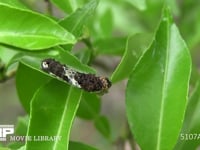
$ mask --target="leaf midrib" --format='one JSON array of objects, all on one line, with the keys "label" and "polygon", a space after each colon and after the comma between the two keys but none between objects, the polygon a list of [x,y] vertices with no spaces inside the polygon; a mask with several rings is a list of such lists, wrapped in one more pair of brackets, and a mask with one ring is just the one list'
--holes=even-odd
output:
[{"label": "leaf midrib", "polygon": [[[82,23],[82,20],[86,17],[84,16],[88,16],[87,15],[91,10],[91,9],[85,9],[88,11],[83,11],[84,13],[85,14],[81,15],[81,17],[73,27],[71,31],[73,34],[74,31],[80,23],[81,21]],[[81,12],[82,12],[82,11],[84,7],[79,10],[76,10]],[[92,10],[94,10],[94,8],[92,8],[94,6],[90,7],[93,9]],[[94,4],[93,3],[93,5],[94,5]]]},{"label": "leaf midrib", "polygon": [[167,40],[166,54],[165,69],[163,83],[162,89],[161,102],[160,113],[158,127],[158,132],[156,146],[156,150],[160,150],[161,137],[163,124],[164,109],[166,94],[165,95],[166,89],[166,82],[169,69],[168,67],[169,59],[169,46],[170,42],[169,41],[169,37],[170,26],[168,23],[168,28],[169,30],[167,30],[167,38],[166,42]]},{"label": "leaf midrib", "polygon": [[[72,92],[70,91],[72,91],[72,87],[70,87],[66,100],[65,107],[64,105],[64,110],[62,114],[63,114],[61,118],[60,125],[59,127],[56,135],[59,136],[61,133],[63,126],[65,118],[66,113],[69,100],[69,96],[70,97]],[[54,143],[53,148],[53,150],[56,150],[57,149],[58,141],[57,139]]]}]

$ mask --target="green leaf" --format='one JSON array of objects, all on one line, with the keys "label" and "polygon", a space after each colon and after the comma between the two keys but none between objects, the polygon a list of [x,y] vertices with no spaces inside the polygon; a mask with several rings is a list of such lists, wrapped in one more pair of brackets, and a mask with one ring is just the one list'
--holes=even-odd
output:
[{"label": "green leaf", "polygon": [[146,5],[146,0],[125,0],[140,10],[145,10],[147,6]]},{"label": "green leaf", "polygon": [[82,36],[83,28],[84,26],[87,22],[91,15],[93,15],[96,8],[98,4],[98,0],[93,0],[91,1],[87,4],[82,7],[83,8],[77,9],[73,14],[72,13],[69,17],[65,18],[59,22],[60,24],[61,25],[69,31],[75,35],[75,37],[80,38],[78,37]]},{"label": "green leaf", "polygon": [[111,77],[112,82],[114,83],[123,79],[124,79],[129,76],[133,68],[137,62],[142,53],[149,45],[151,41],[152,35],[150,34],[144,33],[140,33],[142,34],[135,34],[134,36],[130,36],[127,41],[126,46],[126,48],[123,55],[121,60],[117,67],[113,73]]},{"label": "green leaf", "polygon": [[4,63],[6,67],[8,66],[9,62],[17,53],[17,52],[9,48],[2,45],[0,45],[0,60]]},{"label": "green leaf", "polygon": [[56,58],[60,61],[60,62],[66,64],[66,65],[71,67],[78,71],[86,73],[90,73],[94,74],[97,72],[94,69],[86,65],[81,63],[80,60],[69,52],[67,51],[60,51],[60,56]]},{"label": "green leaf", "polygon": [[8,47],[4,45],[0,45],[0,82],[3,82],[9,79],[14,76],[17,68],[17,65],[16,64],[12,65],[10,63],[15,56],[19,54],[16,50],[15,52],[11,47]]},{"label": "green leaf", "polygon": [[189,52],[185,43],[181,37],[175,24],[172,23],[171,16],[168,9],[164,9],[163,16],[159,27],[155,35],[155,39],[148,50],[146,52],[141,58],[131,74],[129,79],[126,91],[126,104],[128,121],[132,132],[141,149],[146,150],[152,149],[153,150],[171,150],[176,143],[182,124],[186,107],[189,85],[189,81],[191,69],[191,60]]},{"label": "green leaf", "polygon": [[94,46],[96,50],[97,51],[95,51],[97,55],[100,54],[105,54],[109,55],[107,54],[114,55],[122,55],[125,50],[126,43],[127,39],[127,37],[111,37],[113,38],[108,38],[98,39],[98,40],[94,42]]},{"label": "green leaf", "polygon": [[75,54],[83,64],[89,64],[90,60],[91,62],[91,56],[92,58],[93,51],[90,51],[92,50],[85,48],[87,49],[82,49],[80,50],[76,53]]},{"label": "green leaf", "polygon": [[100,98],[97,95],[93,93],[83,92],[82,98],[77,112],[77,116],[84,119],[94,119],[99,116],[101,104]]},{"label": "green leaf", "polygon": [[53,149],[57,150],[64,149],[68,149],[68,145],[70,132],[72,124],[81,98],[81,94],[82,94],[81,90],[76,88],[70,87],[66,84],[57,80],[51,80],[51,81],[39,89],[35,94],[32,100],[31,106],[30,121],[28,132],[29,136],[56,136],[60,137],[59,140],[51,141],[39,142],[33,141],[27,141],[26,145],[26,149],[37,149],[38,147],[41,149]]},{"label": "green leaf", "polygon": [[111,77],[112,84],[113,83],[114,83],[125,78],[126,77],[128,77],[137,61],[137,60],[132,51],[132,49],[128,48],[128,41],[127,39],[126,49],[122,58],[119,64],[113,73]]},{"label": "green leaf", "polygon": [[18,149],[16,150],[26,150],[26,148],[27,147],[23,146]]},{"label": "green leaf", "polygon": [[106,37],[107,37],[111,36],[113,28],[113,17],[112,10],[109,8],[108,8],[101,17],[100,20],[100,26],[102,27],[100,27],[102,31],[102,34]]},{"label": "green leaf", "polygon": [[0,147],[0,150],[12,150],[10,148],[2,147]]},{"label": "green leaf", "polygon": [[200,92],[200,81],[198,81],[191,97],[190,97],[186,112],[185,117],[184,123],[182,129],[180,133],[179,140],[175,148],[175,150],[181,150],[196,149],[200,144],[199,139],[200,141],[200,134],[199,136],[200,130]]},{"label": "green leaf", "polygon": [[[26,116],[24,117],[19,117],[17,123],[16,127],[15,128],[15,136],[26,136],[27,132],[27,130],[29,118],[30,117]],[[24,144],[23,142],[15,141],[10,143],[9,143],[8,147],[12,149],[17,149],[23,146]]]},{"label": "green leaf", "polygon": [[41,61],[44,59],[49,58],[53,58],[57,61],[58,61],[62,64],[64,64],[69,67],[81,72],[88,73],[90,73],[95,74],[96,72],[94,69],[86,65],[81,63],[79,59],[70,52],[68,51],[63,50],[61,47],[55,47],[53,48],[52,48],[47,51],[41,51],[36,53],[32,52],[29,52],[25,53],[29,56],[24,55],[26,56],[23,57],[19,55],[19,57],[15,57],[12,61],[14,62],[22,60],[23,62],[28,64],[34,67],[38,70],[41,70]]},{"label": "green leaf", "polygon": [[196,68],[195,64],[194,66],[193,64],[192,69],[190,80],[190,86],[194,88],[197,84],[197,83],[199,80],[199,73],[198,68]]},{"label": "green leaf", "polygon": [[20,101],[22,104],[25,110],[29,113],[30,111],[30,102],[33,96],[37,89],[45,83],[50,79],[49,77],[43,74],[32,67],[31,67],[24,63],[19,63],[19,64],[16,76],[16,85],[18,94]]},{"label": "green leaf", "polygon": [[27,9],[28,11],[28,8],[19,1],[17,0],[0,0],[0,6],[1,4],[10,6],[15,7],[22,9]]},{"label": "green leaf", "polygon": [[111,134],[110,127],[109,123],[106,117],[104,116],[100,116],[98,117],[93,121],[95,121],[94,124],[97,129],[104,137],[109,138],[110,138]]},{"label": "green leaf", "polygon": [[51,19],[35,12],[29,11],[25,9],[19,9],[12,6],[10,6],[6,4],[0,3],[0,22],[4,22],[0,24],[0,42],[6,44],[22,48],[24,49],[35,50],[47,48],[62,44],[72,44],[76,42],[75,37]]},{"label": "green leaf", "polygon": [[97,149],[90,146],[86,145],[82,143],[76,142],[72,141],[74,142],[70,141],[69,146],[69,150],[97,150]]},{"label": "green leaf", "polygon": [[[180,30],[183,35],[186,39],[188,45],[192,52],[192,54],[196,55],[196,49],[198,52],[198,47],[200,40],[200,30],[199,28],[200,22],[199,18],[198,20],[200,13],[199,11],[200,7],[199,2],[190,0],[188,1],[183,1],[181,8],[179,5],[180,11],[181,13],[179,17],[180,19],[178,26],[180,27]],[[190,29],[192,23],[193,27],[191,28]],[[192,8],[194,9],[191,9]],[[185,11],[182,11],[183,10]]]}]

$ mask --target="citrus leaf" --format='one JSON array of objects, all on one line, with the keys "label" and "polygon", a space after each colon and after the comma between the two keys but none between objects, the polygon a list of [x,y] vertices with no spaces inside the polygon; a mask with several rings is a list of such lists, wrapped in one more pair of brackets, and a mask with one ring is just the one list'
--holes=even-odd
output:
[{"label": "citrus leaf", "polygon": [[[29,117],[27,116],[23,117],[19,117],[17,121],[17,124],[15,128],[15,135],[18,136],[26,136],[27,132],[27,128],[29,120]],[[23,146],[24,144],[24,142],[14,141],[13,141],[9,143],[8,146],[9,148],[13,149],[17,149]]]},{"label": "citrus leaf", "polygon": [[70,17],[65,18],[58,23],[61,25],[69,31],[75,35],[75,37],[80,37],[82,35],[83,27],[87,22],[87,21],[90,17],[90,16],[94,14],[94,10],[95,10],[98,4],[98,0],[93,0],[91,1],[87,4],[81,8],[76,10],[74,13],[69,16]]},{"label": "citrus leaf", "polygon": [[26,9],[19,9],[10,5],[4,4],[5,3],[0,3],[0,22],[4,22],[0,24],[0,43],[2,43],[22,48],[24,49],[35,50],[47,48],[58,45],[63,44],[72,44],[76,42],[76,41],[73,35],[59,25],[53,20],[47,17],[42,15],[35,12],[30,11]]},{"label": "citrus leaf", "polygon": [[67,51],[60,51],[60,55],[61,56],[57,57],[59,61],[60,60],[62,63],[66,64],[66,65],[71,67],[78,71],[86,73],[90,73],[94,74],[97,72],[94,69],[86,65],[81,63],[79,59],[69,52]]},{"label": "citrus leaf", "polygon": [[171,15],[168,9],[164,9],[162,19],[155,36],[155,39],[149,48],[141,58],[131,74],[128,83],[126,91],[126,102],[128,121],[132,132],[141,149],[146,150],[152,149],[153,150],[162,150],[160,149],[170,150],[174,147],[178,138],[184,116],[184,114],[186,107],[189,85],[189,81],[191,69],[191,60],[189,52],[185,43],[181,37],[175,24],[172,22]]},{"label": "citrus leaf", "polygon": [[82,143],[76,142],[72,141],[74,142],[70,141],[69,146],[69,150],[97,150],[97,149],[89,146]]},{"label": "citrus leaf", "polygon": [[200,144],[199,140],[200,140],[200,119],[200,91],[200,81],[196,81],[196,86],[193,92],[191,97],[190,97],[186,112],[185,117],[184,123],[182,129],[180,133],[179,140],[175,148],[175,150],[181,150],[196,149]]},{"label": "citrus leaf", "polygon": [[127,39],[126,46],[124,53],[120,62],[113,73],[111,77],[112,82],[114,83],[124,79],[129,76],[133,68],[137,62],[143,51],[149,46],[152,36],[151,34],[143,33],[139,34],[136,34],[132,36],[131,36]]},{"label": "citrus leaf", "polygon": [[0,60],[4,63],[6,67],[8,66],[9,62],[17,53],[18,52],[14,51],[7,47],[1,45],[0,48]]},{"label": "citrus leaf", "polygon": [[19,98],[20,101],[22,105],[28,114],[30,111],[30,102],[34,94],[40,86],[41,86],[49,80],[50,80],[50,77],[49,77],[34,69],[28,65],[24,63],[19,63],[19,64],[16,76],[16,86]]},{"label": "citrus leaf", "polygon": [[97,95],[93,93],[83,92],[82,98],[77,112],[77,116],[84,119],[94,119],[99,116],[101,104],[100,98]]},{"label": "citrus leaf", "polygon": [[104,137],[109,138],[110,138],[111,134],[110,125],[108,119],[104,116],[99,116],[94,120],[94,124],[96,128]]},{"label": "citrus leaf", "polygon": [[145,10],[147,6],[146,5],[146,0],[125,0],[128,2],[132,5],[139,9],[140,10]]},{"label": "citrus leaf", "polygon": [[[70,87],[66,84],[57,80],[53,79],[48,83],[41,87],[35,94],[32,100],[31,106],[30,119],[29,127],[28,132],[28,136],[32,136],[33,140],[26,142],[26,149],[37,149],[38,147],[41,149],[52,149],[57,150],[64,149],[68,149],[69,137],[72,124],[81,98],[81,94],[82,94],[81,90],[76,88]],[[38,142],[34,141],[34,135],[40,136],[54,136],[61,137],[57,140],[52,141]]]},{"label": "citrus leaf", "polygon": [[113,13],[111,9],[107,9],[101,17],[100,20],[100,24],[102,32],[102,34],[106,37],[110,37],[112,33],[114,21],[113,20],[113,16],[112,12]]},{"label": "citrus leaf", "polygon": [[0,0],[0,4],[8,5],[9,6],[16,7],[22,9],[27,9],[28,11],[28,8],[19,1],[13,0]]},{"label": "citrus leaf", "polygon": [[12,150],[10,148],[2,147],[0,147],[1,150]]},{"label": "citrus leaf", "polygon": [[114,37],[110,38],[107,38],[99,39],[94,42],[94,46],[96,49],[96,54],[105,54],[109,55],[107,54],[114,55],[122,55],[125,50],[126,43],[127,39],[127,37]]}]

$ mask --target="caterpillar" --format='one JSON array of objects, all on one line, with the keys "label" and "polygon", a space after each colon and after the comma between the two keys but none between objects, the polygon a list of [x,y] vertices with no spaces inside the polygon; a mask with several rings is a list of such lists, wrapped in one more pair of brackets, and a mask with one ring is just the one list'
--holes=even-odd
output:
[{"label": "caterpillar", "polygon": [[55,76],[76,87],[84,90],[88,92],[104,92],[108,90],[111,86],[112,84],[110,80],[106,77],[102,77],[96,76],[93,74],[89,74],[83,73],[76,71],[71,68],[66,66],[67,65],[62,64],[54,59],[50,58],[42,60],[41,65],[41,69],[46,72]]}]

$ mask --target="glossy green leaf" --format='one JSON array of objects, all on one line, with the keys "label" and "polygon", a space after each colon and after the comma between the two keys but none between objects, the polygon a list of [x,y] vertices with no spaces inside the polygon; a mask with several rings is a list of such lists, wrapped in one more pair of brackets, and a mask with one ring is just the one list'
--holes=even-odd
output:
[{"label": "glossy green leaf", "polygon": [[61,139],[53,141],[37,142],[33,140],[26,142],[26,150],[33,149],[37,149],[38,147],[41,149],[53,149],[55,150],[68,149],[68,145],[70,132],[72,124],[81,98],[82,91],[79,89],[71,87],[64,83],[54,79],[45,85],[40,88],[35,94],[32,100],[31,106],[30,121],[28,132],[28,136],[40,136],[44,135],[49,136],[59,136]]},{"label": "glossy green leaf", "polygon": [[69,146],[69,150],[97,150],[97,149],[90,146],[86,145],[82,143],[76,142],[72,141],[74,142],[70,141]]},{"label": "glossy green leaf", "polygon": [[111,134],[111,132],[109,122],[105,116],[101,116],[97,117],[94,121],[95,121],[94,124],[96,128],[104,137],[109,138],[110,138]]},{"label": "glossy green leaf", "polygon": [[96,54],[105,54],[109,55],[107,54],[114,55],[122,55],[125,50],[126,45],[127,37],[114,37],[110,38],[98,39],[98,40],[94,42],[95,49]]},{"label": "glossy green leaf", "polygon": [[125,50],[121,60],[119,64],[113,73],[111,77],[112,82],[114,83],[118,81],[122,80],[129,76],[133,68],[137,62],[142,53],[149,45],[151,41],[152,35],[150,34],[146,34],[142,33],[144,34],[136,34],[133,36],[129,37],[127,41]]},{"label": "glossy green leaf", "polygon": [[2,43],[22,48],[24,49],[35,50],[47,48],[62,44],[72,44],[76,42],[74,36],[51,19],[35,12],[29,11],[26,9],[20,9],[13,7],[13,6],[2,3],[0,3],[0,22],[4,22],[0,24],[0,43]]},{"label": "glossy green leaf", "polygon": [[28,11],[28,8],[24,5],[20,2],[22,1],[14,0],[0,0],[0,4],[6,5],[19,8],[22,9],[27,9]]},{"label": "glossy green leaf", "polygon": [[77,116],[81,118],[88,119],[94,119],[99,116],[101,104],[100,98],[97,95],[93,93],[83,92],[82,98],[77,112]]},{"label": "glossy green leaf", "polygon": [[198,81],[191,97],[190,97],[186,112],[185,117],[184,123],[182,129],[180,133],[179,140],[175,148],[173,149],[178,150],[184,150],[193,149],[197,149],[198,146],[200,146],[200,141],[199,143],[200,137],[200,81]]},{"label": "glossy green leaf", "polygon": [[[21,55],[14,57],[11,63],[13,63],[22,60],[26,63],[32,65],[30,66],[34,66],[36,69],[41,70],[41,62],[43,59],[50,58],[54,58],[54,59],[62,64],[64,64],[69,67],[81,72],[88,73],[90,73],[95,74],[96,72],[94,69],[86,65],[81,63],[79,59],[70,52],[68,51],[63,50],[61,47],[55,47],[53,48],[52,48],[47,51],[41,51],[36,53],[32,52],[22,53],[23,54],[21,57]],[[26,56],[27,55],[29,56]],[[35,59],[37,60],[34,60]]]},{"label": "glossy green leaf", "polygon": [[81,36],[82,34],[84,25],[86,24],[91,15],[93,15],[96,8],[98,4],[98,0],[93,0],[91,1],[87,4],[82,7],[83,8],[77,9],[73,14],[72,13],[69,17],[65,18],[59,22],[60,24],[61,25],[69,31],[74,34],[77,38]]},{"label": "glossy green leaf", "polygon": [[191,60],[189,52],[185,43],[181,37],[176,26],[171,20],[171,16],[168,9],[164,9],[163,16],[155,37],[156,38],[137,64],[130,76],[126,91],[126,104],[128,121],[132,132],[141,149],[146,150],[163,150],[161,149],[171,150],[176,144],[182,124],[186,107],[189,85],[189,81],[191,69]]},{"label": "glossy green leaf", "polygon": [[24,63],[19,63],[19,64],[16,76],[16,85],[18,94],[20,101],[24,108],[29,114],[30,110],[30,102],[33,96],[37,89],[49,80],[51,78],[45,75],[33,68]]},{"label": "glossy green leaf", "polygon": [[60,55],[61,56],[57,57],[60,62],[66,64],[66,65],[71,67],[78,71],[86,73],[90,73],[95,74],[96,72],[95,70],[90,67],[86,65],[81,63],[80,60],[69,52],[67,51],[60,51]]}]

